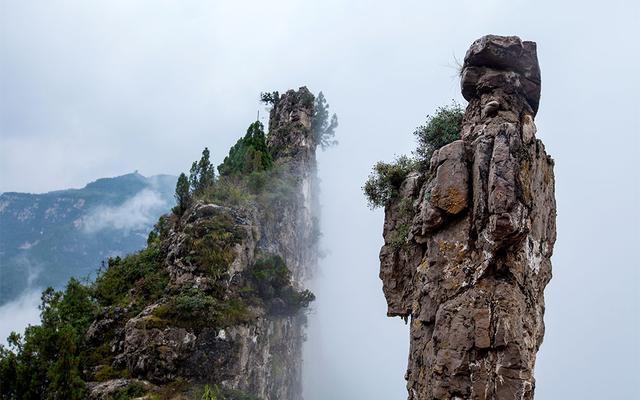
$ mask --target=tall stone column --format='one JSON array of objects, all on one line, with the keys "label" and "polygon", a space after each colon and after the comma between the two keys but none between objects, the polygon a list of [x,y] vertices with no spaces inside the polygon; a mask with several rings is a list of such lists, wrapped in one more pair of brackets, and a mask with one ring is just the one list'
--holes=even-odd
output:
[{"label": "tall stone column", "polygon": [[[475,41],[466,54],[461,75],[462,93],[469,103],[465,112],[460,139],[443,147],[434,153],[427,172],[410,174],[401,187],[401,195],[386,207],[380,277],[388,304],[388,315],[410,318],[410,351],[407,375],[409,399],[533,399],[535,383],[533,375],[536,354],[543,339],[544,289],[551,277],[551,256],[556,236],[553,161],[536,135],[534,120],[539,104],[541,83],[535,43],[518,38],[489,35]],[[408,232],[405,245],[397,246],[398,232]]]}]

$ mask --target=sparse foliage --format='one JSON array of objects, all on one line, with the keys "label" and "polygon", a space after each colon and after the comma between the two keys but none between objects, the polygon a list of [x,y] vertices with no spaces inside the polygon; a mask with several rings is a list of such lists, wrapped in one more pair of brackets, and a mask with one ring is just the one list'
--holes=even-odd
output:
[{"label": "sparse foliage", "polygon": [[307,308],[311,302],[315,300],[315,296],[311,291],[307,290],[298,291],[291,285],[291,273],[284,261],[280,256],[274,255],[267,255],[259,258],[252,267],[249,272],[251,281],[255,289],[257,295],[265,304],[271,313],[278,314],[292,314],[297,312],[301,309]]},{"label": "sparse foliage", "polygon": [[280,98],[279,92],[278,91],[275,91],[271,92],[261,92],[260,94],[260,98],[261,102],[262,102],[273,107],[275,107],[277,104]]},{"label": "sparse foliage", "polygon": [[311,123],[311,128],[315,138],[316,142],[320,145],[323,150],[327,148],[338,144],[337,140],[334,139],[335,135],[335,130],[338,126],[338,119],[335,113],[330,117],[329,106],[322,92],[319,92],[314,104],[314,112]]},{"label": "sparse foliage", "polygon": [[415,151],[417,158],[427,167],[434,151],[445,145],[454,141],[460,138],[460,132],[464,113],[461,105],[454,101],[452,101],[451,105],[439,107],[433,116],[428,116],[425,124],[418,127],[414,132],[418,142],[417,148]]},{"label": "sparse foliage", "polygon": [[400,186],[409,173],[418,169],[424,170],[428,168],[431,157],[434,151],[460,138],[460,133],[463,116],[463,110],[460,104],[453,101],[451,105],[439,107],[433,116],[428,116],[425,124],[419,127],[414,131],[418,144],[415,154],[415,159],[405,156],[398,157],[395,162],[391,163],[377,162],[363,187],[370,209],[384,207],[397,196]]},{"label": "sparse foliage", "polygon": [[376,163],[363,188],[366,197],[370,208],[372,209],[386,206],[391,200],[397,196],[400,186],[410,172],[416,169],[416,161],[406,156],[402,156],[397,158],[395,162],[391,163],[380,162]]}]

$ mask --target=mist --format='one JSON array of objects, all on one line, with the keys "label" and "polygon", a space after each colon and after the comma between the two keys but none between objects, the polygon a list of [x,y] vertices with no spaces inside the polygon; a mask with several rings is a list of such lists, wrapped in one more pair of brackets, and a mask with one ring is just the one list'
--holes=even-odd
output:
[{"label": "mist", "polygon": [[41,296],[42,288],[39,288],[35,282],[37,278],[43,271],[42,265],[32,259],[26,254],[24,254],[14,260],[18,267],[27,272],[27,288],[16,298],[4,304],[0,305],[0,345],[7,345],[7,338],[13,332],[23,334],[25,328],[29,325],[34,325],[39,323],[40,319],[40,311],[38,307],[41,302]]},{"label": "mist", "polygon": [[29,325],[35,325],[39,323],[40,319],[40,311],[38,307],[40,304],[41,289],[29,289],[24,292],[16,299],[0,306],[0,341],[0,345],[7,345],[7,338],[12,332],[23,333],[25,328]]},{"label": "mist", "polygon": [[125,235],[132,230],[137,230],[142,229],[155,223],[156,216],[164,211],[168,209],[168,205],[159,193],[148,189],[143,189],[134,196],[126,201],[121,205],[109,207],[97,207],[79,221],[81,227],[85,233],[95,233],[104,229],[113,229],[123,231]]},{"label": "mist", "polygon": [[315,94],[321,89],[341,122],[336,135],[341,144],[319,155],[324,258],[311,286],[317,297],[309,322],[303,375],[306,400],[405,399],[404,377],[408,352],[408,329],[400,318],[388,318],[378,274],[383,212],[368,210],[360,189],[374,163],[412,152],[415,145],[411,131],[439,106],[461,98],[456,65],[472,41],[487,33],[513,35],[537,42],[542,76],[542,97],[536,124],[547,151],[555,160],[558,236],[553,261],[554,276],[546,291],[546,334],[536,365],[536,396],[537,400],[625,398],[637,397],[636,375],[640,367],[640,265],[632,251],[640,242],[640,172],[636,161],[640,150],[637,94],[640,89],[638,44],[640,5],[627,1],[515,1],[511,0],[431,2],[409,1],[395,4],[379,1],[178,2],[12,2],[0,0],[0,96],[0,191],[42,191],[80,185],[97,178],[139,169],[144,175],[184,172],[206,145],[218,164],[263,106],[258,103],[259,92],[308,86]]}]

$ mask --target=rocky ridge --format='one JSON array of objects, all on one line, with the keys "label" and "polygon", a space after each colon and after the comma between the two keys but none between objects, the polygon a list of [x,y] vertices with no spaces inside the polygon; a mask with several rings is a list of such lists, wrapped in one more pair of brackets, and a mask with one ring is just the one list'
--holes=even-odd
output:
[{"label": "rocky ridge", "polygon": [[388,306],[388,315],[410,319],[410,352],[406,378],[409,400],[474,399],[533,399],[535,383],[533,375],[536,353],[543,340],[544,289],[551,278],[551,257],[556,236],[553,161],[546,153],[542,142],[537,138],[534,120],[539,104],[541,83],[535,43],[509,37],[489,35],[474,42],[466,54],[461,74],[462,94],[469,102],[464,115],[461,138],[435,151],[425,172],[412,172],[402,184],[399,195],[385,208],[384,243],[380,253],[380,276]]},{"label": "rocky ridge", "polygon": [[[301,371],[305,316],[301,311],[313,297],[304,290],[304,280],[315,267],[317,257],[316,178],[315,144],[310,126],[315,98],[304,86],[297,91],[290,90],[274,102],[270,118],[271,122],[267,143],[280,179],[282,192],[270,195],[268,203],[238,206],[217,204],[198,200],[179,217],[173,215],[161,220],[157,227],[158,236],[156,244],[162,265],[161,275],[166,279],[166,288],[161,296],[148,304],[109,307],[93,322],[86,335],[86,341],[100,347],[108,343],[109,363],[95,368],[122,371],[147,387],[173,385],[210,384],[243,394],[243,399],[296,400],[301,399]],[[129,380],[118,378],[91,384],[93,399],[108,398],[110,388],[121,389]],[[199,307],[199,302],[208,304],[215,300],[206,313],[190,320],[180,312],[186,302],[191,307]],[[131,313],[136,306],[142,310]],[[260,270],[256,265],[267,265]]]}]

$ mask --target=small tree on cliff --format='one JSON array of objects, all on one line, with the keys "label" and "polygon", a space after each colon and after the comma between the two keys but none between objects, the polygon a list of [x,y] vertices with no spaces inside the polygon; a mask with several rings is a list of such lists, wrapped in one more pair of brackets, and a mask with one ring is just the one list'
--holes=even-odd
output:
[{"label": "small tree on cliff", "polygon": [[260,94],[260,98],[261,102],[262,102],[269,106],[275,107],[277,104],[280,98],[279,92],[278,91],[275,91],[271,92],[261,92]]},{"label": "small tree on cliff", "polygon": [[460,139],[461,126],[464,113],[461,105],[454,101],[452,101],[451,105],[439,107],[433,116],[428,115],[425,124],[418,127],[414,132],[417,139],[418,143],[415,153],[418,158],[427,167],[434,151],[456,140]]},{"label": "small tree on cliff", "polygon": [[197,162],[193,162],[190,172],[189,181],[193,193],[199,193],[206,188],[211,186],[214,184],[215,176],[214,168],[209,159],[210,153],[206,146],[202,153],[201,159]]},{"label": "small tree on cliff", "polygon": [[313,114],[311,124],[311,128],[317,143],[320,145],[323,150],[339,143],[334,139],[335,135],[335,130],[338,126],[338,119],[335,113],[329,118],[329,106],[321,90],[315,100]]},{"label": "small tree on cliff", "polygon": [[406,156],[400,156],[393,163],[377,162],[363,187],[363,190],[367,199],[369,207],[373,209],[380,207],[384,207],[398,195],[399,188],[409,173],[416,169],[416,164],[415,160]]},{"label": "small tree on cliff", "polygon": [[180,215],[188,208],[190,204],[192,199],[190,191],[190,185],[189,180],[185,174],[181,173],[177,181],[175,195],[176,202],[176,206],[174,209],[175,212]]},{"label": "small tree on cliff", "polygon": [[377,162],[363,187],[370,209],[387,206],[397,195],[400,186],[409,173],[419,168],[423,170],[428,169],[430,160],[435,150],[460,138],[460,134],[463,116],[463,110],[460,104],[453,101],[451,105],[438,108],[433,116],[428,116],[425,124],[418,127],[414,132],[418,142],[418,146],[414,152],[415,158],[404,156],[398,158],[392,163]]}]

